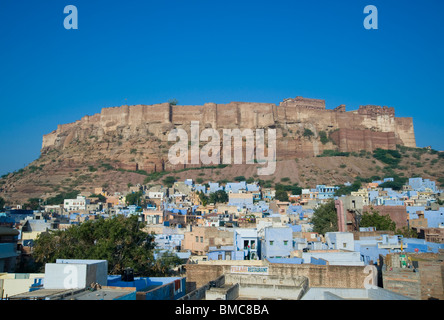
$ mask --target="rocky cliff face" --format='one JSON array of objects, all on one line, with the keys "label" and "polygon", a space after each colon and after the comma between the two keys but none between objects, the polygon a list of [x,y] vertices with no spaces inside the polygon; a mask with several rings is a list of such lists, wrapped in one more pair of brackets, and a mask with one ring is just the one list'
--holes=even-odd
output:
[{"label": "rocky cliff face", "polygon": [[374,106],[362,106],[356,111],[346,111],[343,105],[331,110],[325,108],[325,100],[298,98],[286,99],[279,104],[234,102],[227,104],[207,103],[201,106],[184,106],[165,103],[153,105],[141,105],[104,108],[100,114],[85,117],[74,123],[59,125],[57,130],[43,136],[42,155],[58,151],[63,158],[74,163],[104,159],[111,160],[115,168],[152,172],[176,169],[168,160],[168,151],[173,143],[168,141],[168,133],[175,128],[184,128],[189,134],[191,121],[199,121],[200,129],[212,128],[222,132],[223,129],[276,129],[277,155],[278,160],[317,156],[327,149],[348,152],[364,150],[371,151],[377,148],[392,149],[398,144],[416,148],[412,118],[397,118],[393,108]]}]

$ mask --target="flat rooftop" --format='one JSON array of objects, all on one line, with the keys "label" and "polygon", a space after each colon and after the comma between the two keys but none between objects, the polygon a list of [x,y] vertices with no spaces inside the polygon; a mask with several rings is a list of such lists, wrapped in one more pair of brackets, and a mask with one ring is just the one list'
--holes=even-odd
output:
[{"label": "flat rooftop", "polygon": [[86,289],[41,289],[30,292],[26,292],[9,297],[10,300],[113,300],[119,297],[124,296],[132,292],[136,292],[136,289],[131,287],[127,288],[103,287],[94,291]]},{"label": "flat rooftop", "polygon": [[72,295],[65,296],[62,300],[113,300],[120,297],[124,296],[132,292],[134,292],[137,290],[134,288],[114,288],[101,287],[103,288],[94,291],[86,290],[82,292]]},{"label": "flat rooftop", "polygon": [[44,299],[44,300],[48,299],[49,300],[56,299],[65,295],[72,295],[84,290],[85,289],[40,289],[30,292],[26,292],[15,295],[8,297],[11,300],[39,300]]}]

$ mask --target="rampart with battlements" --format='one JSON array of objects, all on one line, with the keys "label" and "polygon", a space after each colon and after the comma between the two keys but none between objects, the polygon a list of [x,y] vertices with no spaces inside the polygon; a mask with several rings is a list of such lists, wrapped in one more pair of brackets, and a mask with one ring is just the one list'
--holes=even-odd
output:
[{"label": "rampart with battlements", "polygon": [[284,100],[277,105],[272,103],[234,102],[226,104],[206,103],[202,105],[175,105],[168,103],[149,105],[138,105],[103,108],[100,113],[85,117],[73,123],[59,125],[56,130],[43,136],[42,155],[53,149],[63,150],[94,138],[93,142],[104,152],[108,152],[111,158],[114,151],[120,149],[137,148],[139,152],[145,153],[144,161],[125,161],[129,168],[151,171],[165,170],[168,166],[167,155],[165,150],[168,146],[168,133],[175,128],[182,128],[189,131],[191,121],[199,121],[200,129],[213,128],[221,131],[225,129],[276,129],[277,137],[277,159],[317,156],[327,149],[348,152],[371,151],[377,148],[394,149],[398,144],[410,147],[416,147],[415,137],[412,118],[396,117],[394,108],[369,105],[361,106],[357,110],[347,111],[344,104],[330,110],[326,108],[325,100],[298,97]]}]

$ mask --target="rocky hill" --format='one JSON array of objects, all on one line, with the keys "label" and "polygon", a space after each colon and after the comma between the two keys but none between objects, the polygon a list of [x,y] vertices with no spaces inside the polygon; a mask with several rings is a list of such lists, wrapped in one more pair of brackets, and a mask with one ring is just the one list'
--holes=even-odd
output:
[{"label": "rocky hill", "polygon": [[114,167],[129,170],[143,170],[150,172],[179,169],[168,161],[168,151],[172,143],[167,138],[172,129],[184,129],[190,137],[192,121],[197,121],[199,125],[199,134],[206,128],[216,129],[222,136],[223,130],[245,129],[258,130],[276,129],[277,158],[281,160],[288,159],[317,156],[325,150],[338,150],[344,152],[358,152],[362,150],[371,151],[377,148],[393,149],[398,145],[416,147],[412,118],[395,117],[394,108],[374,106],[361,106],[356,111],[345,111],[344,105],[331,109],[326,109],[324,100],[298,97],[294,99],[286,99],[278,105],[262,103],[248,103],[234,102],[227,104],[208,103],[201,106],[184,106],[167,103],[152,105],[140,105],[105,108],[98,114],[84,117],[77,122],[61,125],[54,131],[44,136],[42,144],[42,156],[52,152],[70,153],[68,158],[73,162],[78,163],[83,161],[85,157],[94,161],[106,157],[112,159]]},{"label": "rocky hill", "polygon": [[[341,184],[357,177],[383,176],[393,173],[443,179],[443,159],[437,151],[416,148],[412,118],[396,118],[393,108],[374,106],[362,106],[356,111],[346,111],[343,105],[331,110],[325,108],[325,100],[298,98],[285,100],[278,105],[271,104],[233,102],[225,105],[210,103],[200,106],[180,106],[167,103],[147,106],[143,105],[103,108],[100,114],[85,117],[74,123],[59,125],[57,129],[43,137],[41,156],[25,168],[0,178],[0,195],[11,204],[21,204],[30,198],[48,198],[64,191],[77,190],[83,192],[93,192],[95,187],[104,187],[110,192],[126,192],[129,185],[160,182],[166,175],[173,175],[179,179],[190,178],[217,181],[229,180],[238,176],[279,182],[282,178],[286,181],[304,186],[313,186],[317,184]],[[168,141],[168,133],[175,128],[182,128],[190,134],[191,121],[199,121],[201,133],[205,128],[213,128],[220,132],[225,129],[276,129],[276,154],[278,159],[275,173],[270,176],[257,176],[258,164],[214,165],[210,166],[171,164],[168,160],[168,152],[174,142]],[[402,155],[400,163],[387,169],[387,164],[375,158],[372,152],[378,148],[392,150],[398,148]]]}]

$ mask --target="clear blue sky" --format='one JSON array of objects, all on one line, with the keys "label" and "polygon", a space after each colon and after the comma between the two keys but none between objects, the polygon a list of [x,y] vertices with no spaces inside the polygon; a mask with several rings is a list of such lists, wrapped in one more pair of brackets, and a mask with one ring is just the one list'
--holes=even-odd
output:
[{"label": "clear blue sky", "polygon": [[[40,152],[42,135],[55,130],[58,124],[73,122],[84,116],[100,112],[101,108],[129,104],[155,104],[174,98],[181,104],[225,103],[239,101],[279,103],[284,98],[299,96],[325,99],[328,109],[344,103],[349,111],[365,104],[394,106],[397,116],[413,117],[418,147],[431,145],[434,149],[444,150],[443,128],[444,74],[444,2],[440,0],[409,1],[389,0],[260,1],[240,0],[129,0],[121,1],[81,0],[0,0],[0,106],[1,110],[0,141],[0,174],[20,169],[37,158]],[[79,30],[66,30],[63,26],[65,5],[75,5],[78,10]],[[378,30],[366,30],[363,25],[365,6],[370,4],[378,8]]]}]

